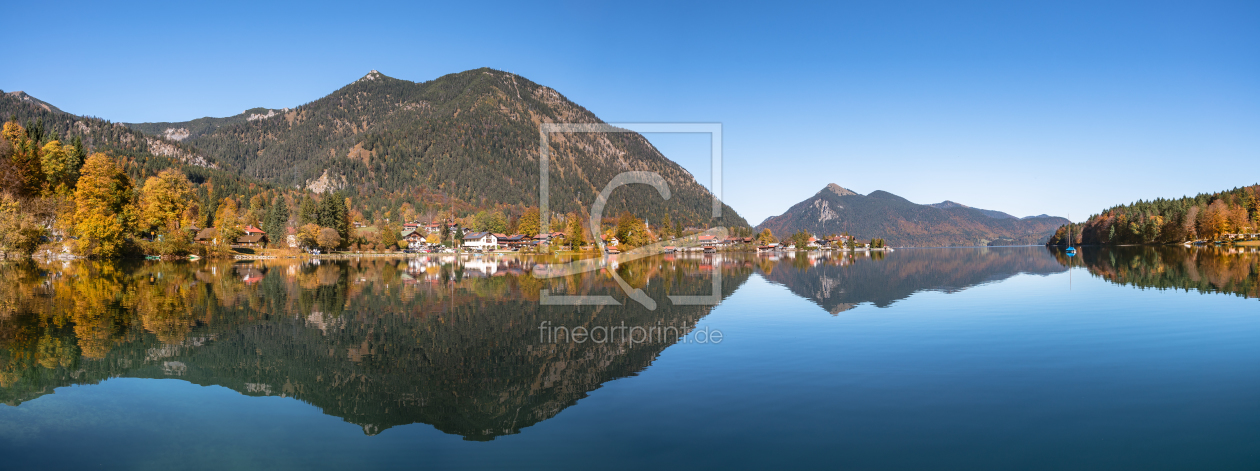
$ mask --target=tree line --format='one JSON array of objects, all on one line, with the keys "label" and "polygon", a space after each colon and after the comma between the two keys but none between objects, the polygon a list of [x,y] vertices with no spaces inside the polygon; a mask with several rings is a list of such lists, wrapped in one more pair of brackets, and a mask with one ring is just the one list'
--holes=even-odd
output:
[{"label": "tree line", "polygon": [[1216,240],[1228,234],[1255,233],[1260,225],[1260,184],[1214,193],[1202,193],[1195,196],[1176,199],[1159,199],[1115,206],[1090,217],[1085,223],[1064,225],[1049,240],[1048,245],[1062,245],[1067,243],[1070,230],[1074,244],[1098,245],[1103,244],[1166,244],[1200,240]]}]

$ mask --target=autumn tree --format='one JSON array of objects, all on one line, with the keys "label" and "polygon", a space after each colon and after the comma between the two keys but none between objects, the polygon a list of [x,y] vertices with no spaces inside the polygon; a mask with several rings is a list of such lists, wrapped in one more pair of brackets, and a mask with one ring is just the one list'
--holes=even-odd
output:
[{"label": "autumn tree", "polygon": [[171,233],[179,230],[184,219],[184,214],[193,200],[193,194],[191,184],[185,175],[177,169],[165,169],[156,176],[147,178],[140,194],[140,218],[141,228],[147,231],[159,231],[165,233]]},{"label": "autumn tree", "polygon": [[517,233],[524,235],[531,238],[537,235],[540,230],[539,208],[535,207],[529,207],[521,216],[517,224]]},{"label": "autumn tree", "polygon": [[1193,206],[1188,210],[1184,216],[1182,224],[1183,237],[1187,240],[1195,240],[1198,238],[1197,225],[1197,221],[1200,210],[1199,206]]},{"label": "autumn tree", "polygon": [[325,227],[319,230],[316,241],[320,248],[329,252],[341,246],[342,242],[342,239],[340,235],[334,228]]},{"label": "autumn tree", "polygon": [[1227,211],[1228,224],[1230,227],[1230,231],[1234,233],[1241,233],[1252,228],[1249,221],[1247,208],[1243,206],[1234,206]]},{"label": "autumn tree", "polygon": [[404,202],[401,206],[399,211],[399,215],[401,219],[404,223],[413,221],[416,217],[415,211],[410,203]]},{"label": "autumn tree", "polygon": [[777,240],[769,228],[765,229],[758,235],[757,240],[758,244],[763,245],[767,245],[777,243]]},{"label": "autumn tree", "polygon": [[569,224],[567,229],[566,240],[572,250],[580,250],[585,241],[586,229],[582,223],[581,218],[575,214],[569,216]]},{"label": "autumn tree", "polygon": [[310,248],[319,247],[318,238],[321,228],[317,224],[309,223],[300,227],[297,231],[295,237],[299,247]]},{"label": "autumn tree", "polygon": [[267,199],[262,194],[258,194],[251,197],[249,201],[249,210],[243,213],[241,218],[243,224],[249,225],[257,227],[261,226],[266,216],[269,206]]},{"label": "autumn tree", "polygon": [[13,254],[23,257],[29,257],[38,248],[41,239],[47,232],[30,211],[23,210],[21,202],[8,193],[0,193],[0,252],[7,254]]},{"label": "autumn tree", "polygon": [[41,169],[49,191],[61,193],[68,191],[73,183],[70,179],[73,166],[69,150],[63,147],[60,141],[53,140],[43,146],[41,154]]},{"label": "autumn tree", "polygon": [[643,227],[643,222],[628,211],[623,211],[618,217],[614,235],[621,243],[636,247],[642,245],[642,243],[635,243],[646,240]]},{"label": "autumn tree", "polygon": [[127,233],[131,230],[128,212],[132,211],[129,196],[132,186],[128,178],[111,158],[102,153],[96,153],[89,157],[83,167],[75,194],[75,231],[79,238],[79,250],[82,255],[104,258],[112,258],[119,255]]},{"label": "autumn tree", "polygon": [[39,194],[44,183],[44,179],[37,141],[30,139],[26,129],[13,120],[4,124],[2,136],[10,148],[9,163],[8,167],[13,174],[6,185],[11,187],[6,189],[14,192],[16,196],[34,196]]},{"label": "autumn tree", "polygon": [[397,246],[399,241],[400,231],[400,226],[395,223],[392,223],[381,226],[380,231],[380,239],[379,243],[386,249]]},{"label": "autumn tree", "polygon": [[1197,221],[1199,233],[1205,237],[1211,239],[1215,239],[1221,235],[1229,232],[1228,208],[1223,200],[1217,199],[1208,206],[1207,209],[1201,212]]}]

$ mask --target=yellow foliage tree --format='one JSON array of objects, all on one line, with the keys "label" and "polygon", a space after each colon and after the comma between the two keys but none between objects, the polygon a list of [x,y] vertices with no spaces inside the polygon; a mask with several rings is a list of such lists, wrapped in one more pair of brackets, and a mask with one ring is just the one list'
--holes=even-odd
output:
[{"label": "yellow foliage tree", "polygon": [[309,223],[299,228],[296,238],[300,247],[311,248],[318,246],[317,238],[319,234],[321,227],[313,223]]},{"label": "yellow foliage tree", "polygon": [[82,255],[109,258],[118,256],[130,224],[129,212],[131,183],[113,159],[102,153],[96,153],[89,157],[83,167],[75,194],[75,231],[79,238],[78,249]]},{"label": "yellow foliage tree", "polygon": [[517,232],[521,234],[532,238],[538,234],[540,230],[540,216],[538,207],[529,207],[522,215],[518,221]]},{"label": "yellow foliage tree", "polygon": [[0,252],[28,257],[36,250],[40,242],[40,238],[46,234],[46,230],[29,211],[24,211],[21,202],[6,192],[0,195]]},{"label": "yellow foliage tree", "polygon": [[42,150],[41,161],[41,167],[49,189],[60,193],[66,191],[70,184],[69,179],[70,168],[69,159],[69,153],[58,140],[47,142]]},{"label": "yellow foliage tree", "polygon": [[26,132],[24,128],[20,124],[15,121],[9,121],[4,123],[2,132],[3,138],[14,144],[18,143],[25,140]]},{"label": "yellow foliage tree", "polygon": [[184,214],[192,200],[192,194],[191,184],[183,173],[175,169],[165,169],[156,176],[147,179],[141,192],[140,201],[141,222],[146,229],[174,231],[180,228]]},{"label": "yellow foliage tree", "polygon": [[214,223],[220,238],[220,243],[230,245],[243,234],[243,230],[240,224],[239,209],[234,199],[229,197],[223,199],[220,203],[215,215]]},{"label": "yellow foliage tree", "polygon": [[761,245],[765,245],[772,244],[777,242],[777,240],[768,227],[760,233],[757,238],[757,242]]}]

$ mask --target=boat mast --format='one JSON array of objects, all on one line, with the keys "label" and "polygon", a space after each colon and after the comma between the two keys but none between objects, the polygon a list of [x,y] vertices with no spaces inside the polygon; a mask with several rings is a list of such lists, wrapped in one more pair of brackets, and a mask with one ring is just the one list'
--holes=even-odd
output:
[{"label": "boat mast", "polygon": [[1070,216],[1070,212],[1068,215],[1069,225],[1068,223],[1069,233],[1067,248],[1071,249],[1073,241],[1072,234],[1072,230]]}]

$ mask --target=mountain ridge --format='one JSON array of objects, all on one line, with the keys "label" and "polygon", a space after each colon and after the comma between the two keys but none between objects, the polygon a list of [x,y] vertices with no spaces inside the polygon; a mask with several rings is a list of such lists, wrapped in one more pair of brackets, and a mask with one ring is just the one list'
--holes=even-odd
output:
[{"label": "mountain ridge", "polygon": [[1021,219],[999,211],[974,208],[948,200],[941,203],[921,205],[889,192],[878,189],[866,195],[855,194],[832,182],[812,197],[794,205],[781,215],[769,217],[756,227],[758,231],[768,229],[780,237],[802,230],[820,236],[847,232],[861,239],[882,238],[889,244],[895,246],[983,246],[998,240],[1030,245],[1044,243],[1066,219],[1033,217]]},{"label": "mountain ridge", "polygon": [[[249,112],[227,118],[208,118],[172,123],[134,123],[127,126],[154,135],[180,137],[179,142],[202,151],[229,170],[276,185],[323,191],[342,191],[374,207],[406,201],[417,204],[463,201],[474,207],[498,205],[538,205],[539,171],[539,123],[604,123],[593,113],[548,87],[511,73],[485,68],[445,75],[426,82],[413,82],[388,76],[375,70],[329,94],[290,109],[253,109],[267,114],[249,120]],[[708,224],[713,197],[690,173],[664,155],[638,133],[571,133],[554,135],[550,140],[549,204],[554,212],[580,212],[590,207],[599,191],[616,175],[625,171],[650,171],[661,175],[669,183],[672,198],[667,202],[644,184],[618,189],[609,202],[605,216],[628,210],[657,221],[667,214],[684,224]],[[748,226],[734,209],[723,204],[723,226]]]}]

